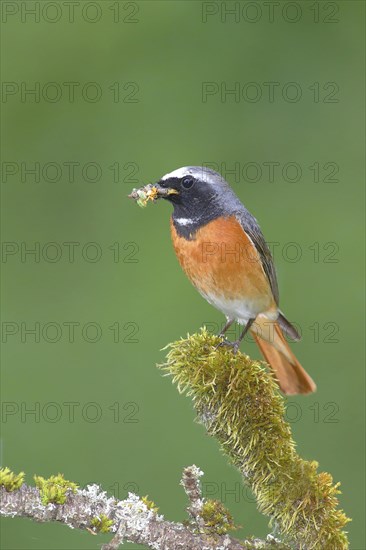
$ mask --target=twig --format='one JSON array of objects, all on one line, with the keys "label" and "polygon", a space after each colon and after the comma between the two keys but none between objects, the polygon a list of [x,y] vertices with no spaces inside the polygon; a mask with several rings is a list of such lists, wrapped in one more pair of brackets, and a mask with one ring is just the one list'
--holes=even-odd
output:
[{"label": "twig", "polygon": [[187,511],[192,518],[197,523],[197,527],[204,528],[204,521],[201,515],[203,500],[200,482],[200,477],[204,474],[197,466],[193,465],[184,469],[183,472],[181,483],[189,500],[190,505],[187,509]]}]

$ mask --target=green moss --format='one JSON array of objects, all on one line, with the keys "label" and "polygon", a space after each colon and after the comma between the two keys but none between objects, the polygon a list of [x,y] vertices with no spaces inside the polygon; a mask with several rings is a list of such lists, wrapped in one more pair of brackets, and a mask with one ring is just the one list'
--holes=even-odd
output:
[{"label": "green moss", "polygon": [[302,460],[296,452],[289,424],[285,420],[284,398],[280,394],[274,377],[263,368],[263,364],[241,353],[233,354],[231,349],[226,347],[216,347],[220,340],[203,329],[200,333],[171,344],[166,364],[161,367],[172,376],[180,391],[192,397],[199,419],[205,426],[209,434],[214,436],[220,441],[222,449],[241,472],[246,482],[251,488],[257,500],[259,511],[271,517],[271,522],[282,535],[284,542],[292,544],[299,548],[330,550],[343,550],[348,548],[347,537],[343,529],[349,520],[342,511],[337,509],[338,485],[333,485],[332,477],[326,473],[317,473],[318,463]]},{"label": "green moss", "polygon": [[157,513],[159,509],[153,501],[148,499],[148,497],[147,495],[143,497],[141,497],[141,501],[147,506],[147,508]]},{"label": "green moss", "polygon": [[34,476],[35,483],[40,492],[42,505],[46,505],[50,503],[62,504],[66,503],[67,491],[70,490],[75,494],[78,487],[74,482],[68,481],[64,479],[63,474],[59,474],[56,476],[51,476],[50,478],[46,479],[40,476]]},{"label": "green moss", "polygon": [[110,520],[106,515],[102,514],[98,517],[96,517],[91,520],[91,526],[96,532],[101,533],[107,533],[111,530],[110,529],[113,524],[113,520]]},{"label": "green moss", "polygon": [[204,502],[200,514],[204,522],[208,532],[216,533],[221,535],[226,534],[229,530],[233,530],[237,528],[234,523],[233,519],[229,511],[224,507],[222,503],[216,500],[208,499]]},{"label": "green moss", "polygon": [[21,487],[24,481],[25,473],[21,472],[18,474],[14,474],[9,468],[5,467],[0,469],[0,486],[3,486],[9,492],[17,490]]}]

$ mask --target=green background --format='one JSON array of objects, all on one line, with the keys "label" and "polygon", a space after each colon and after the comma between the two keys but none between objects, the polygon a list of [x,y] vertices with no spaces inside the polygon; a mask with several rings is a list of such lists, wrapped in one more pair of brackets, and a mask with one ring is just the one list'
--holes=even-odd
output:
[{"label": "green background", "polygon": [[[268,519],[259,514],[248,489],[241,492],[240,477],[195,419],[191,404],[154,365],[164,360],[163,346],[206,323],[222,324],[223,316],[204,301],[181,272],[169,240],[169,205],[164,203],[141,210],[126,198],[130,188],[147,183],[180,166],[217,163],[223,172],[239,162],[241,176],[226,175],[237,193],[258,219],[268,241],[274,242],[282,309],[301,326],[304,339],[293,348],[319,386],[315,396],[290,398],[288,412],[301,456],[319,461],[320,467],[342,483],[341,505],[353,521],[349,527],[352,550],[364,550],[364,375],[362,298],[364,107],[364,2],[356,1],[330,3],[296,2],[302,11],[298,22],[288,22],[299,13],[282,1],[271,22],[264,2],[258,11],[241,1],[238,19],[220,12],[202,21],[202,2],[120,2],[120,22],[114,22],[113,2],[98,2],[101,18],[92,24],[89,20],[100,16],[93,6],[81,17],[81,1],[72,23],[62,2],[60,21],[52,5],[37,21],[19,11],[2,24],[2,79],[14,83],[15,94],[2,97],[3,162],[11,162],[19,171],[2,179],[3,216],[2,239],[15,253],[3,256],[2,326],[3,330],[1,462],[16,471],[24,470],[30,483],[34,473],[45,476],[59,472],[82,485],[94,480],[123,499],[129,489],[154,499],[167,519],[184,520],[186,501],[179,483],[182,467],[195,463],[204,470],[205,492],[224,501],[242,528],[237,535],[266,536]],[[2,521],[1,545],[5,549],[95,549],[108,537],[73,531],[61,525],[39,525],[20,519]],[[237,81],[244,93],[240,98],[217,94],[202,99],[202,82],[224,83],[231,90]],[[98,102],[87,101],[80,91],[87,82],[96,82],[103,94]],[[45,172],[36,183],[33,175],[21,174],[21,162],[31,167],[37,161]],[[22,82],[29,88],[40,82],[40,100],[15,92]],[[21,246],[35,247],[40,246],[39,263],[30,255],[21,258]],[[293,172],[281,169],[291,161],[301,167],[300,181],[292,182]],[[102,176],[94,182],[93,166],[83,177],[81,168],[89,162],[98,164]],[[55,89],[46,85],[54,81],[63,90],[59,101],[49,101]],[[65,82],[78,82],[73,103],[68,97]],[[271,183],[266,167],[268,162],[280,162]],[[74,262],[70,262],[65,242],[76,242]],[[78,162],[73,183],[64,162]],[[39,322],[40,339],[24,332]],[[265,82],[278,82],[271,102]],[[78,323],[71,343],[65,323]],[[295,89],[291,81],[303,92],[298,101],[288,101]],[[118,81],[121,93],[118,102],[109,87]],[[114,181],[110,166],[119,163],[119,181]],[[259,357],[254,344],[246,342],[245,351]],[[257,102],[250,101],[255,87],[263,93]],[[119,343],[109,326],[119,323]],[[73,423],[68,413],[69,402],[75,403]],[[313,164],[319,163],[319,181],[315,182]],[[39,418],[25,412],[39,406]],[[49,162],[64,167],[59,175]],[[319,98],[314,97],[315,82],[319,82]],[[90,261],[98,250],[102,255],[98,261]],[[253,182],[258,165],[263,173]],[[96,332],[101,331],[99,340],[91,344]],[[62,257],[51,262],[58,249]]]}]

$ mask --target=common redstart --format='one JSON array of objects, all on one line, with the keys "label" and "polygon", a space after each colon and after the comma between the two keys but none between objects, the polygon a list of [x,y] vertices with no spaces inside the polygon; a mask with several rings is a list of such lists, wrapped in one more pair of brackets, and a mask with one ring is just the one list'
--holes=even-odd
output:
[{"label": "common redstart", "polygon": [[284,333],[294,340],[300,340],[299,332],[286,318],[279,308],[279,294],[276,273],[272,256],[256,219],[245,207],[222,176],[209,168],[188,166],[176,170],[163,176],[157,183],[133,191],[130,196],[142,205],[162,197],[174,206],[170,222],[171,235],[177,258],[188,277],[203,297],[226,316],[227,321],[220,334],[222,338],[228,329],[235,321],[244,327],[238,340],[231,342],[223,340],[223,345],[231,345],[235,354],[248,329],[274,372],[284,394],[307,394],[315,391],[316,385],[297,360],[284,337]]}]

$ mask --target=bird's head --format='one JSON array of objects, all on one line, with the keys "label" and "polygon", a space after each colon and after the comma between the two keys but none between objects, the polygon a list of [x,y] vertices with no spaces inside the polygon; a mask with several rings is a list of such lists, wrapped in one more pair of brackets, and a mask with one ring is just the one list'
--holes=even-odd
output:
[{"label": "bird's head", "polygon": [[197,166],[187,166],[175,170],[165,175],[154,184],[138,189],[134,189],[130,196],[138,201],[141,206],[145,206],[148,201],[153,201],[162,198],[172,203],[175,211],[184,212],[187,214],[196,215],[207,208],[215,210],[219,207],[221,211],[232,202],[235,196],[228,184],[220,174],[209,168]]}]

